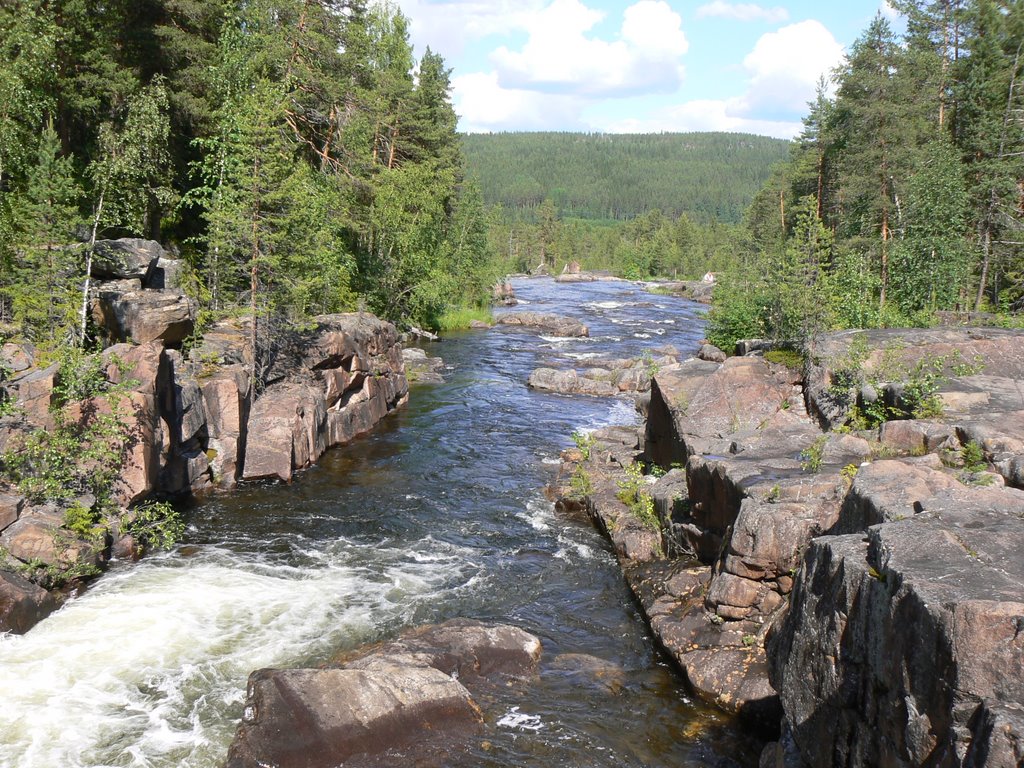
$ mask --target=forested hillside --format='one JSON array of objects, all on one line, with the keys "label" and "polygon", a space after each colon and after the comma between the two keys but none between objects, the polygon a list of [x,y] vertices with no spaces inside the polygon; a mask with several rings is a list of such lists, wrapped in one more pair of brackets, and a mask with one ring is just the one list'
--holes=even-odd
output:
[{"label": "forested hillside", "polygon": [[713,220],[736,223],[756,193],[769,177],[772,165],[786,157],[787,142],[762,136],[721,133],[622,135],[567,133],[500,133],[464,135],[463,146],[469,174],[479,181],[485,201],[515,211],[535,208],[549,198],[562,217],[626,220],[657,208],[674,218],[683,213],[702,222]]},{"label": "forested hillside", "polygon": [[186,287],[201,304],[200,320],[243,313],[264,331],[317,314],[365,306],[386,318],[432,324],[454,305],[484,297],[485,223],[479,193],[465,182],[447,67],[429,48],[417,62],[408,38],[408,22],[395,5],[350,0],[114,0],[108,2],[15,0],[0,4],[0,335],[47,344],[53,339],[81,344],[89,342],[86,303],[91,245],[98,239],[128,235],[158,238],[181,253],[190,266]]},{"label": "forested hillside", "polygon": [[907,33],[899,36],[880,14],[850,49],[846,65],[835,74],[835,96],[830,98],[824,82],[785,163],[762,190],[745,217],[745,250],[716,297],[711,334],[724,345],[741,336],[767,336],[798,348],[818,331],[838,327],[866,327],[932,323],[940,310],[1003,312],[1003,322],[1016,322],[1004,313],[1021,308],[1024,289],[1024,3],[989,0],[902,0],[892,3],[907,19]]}]

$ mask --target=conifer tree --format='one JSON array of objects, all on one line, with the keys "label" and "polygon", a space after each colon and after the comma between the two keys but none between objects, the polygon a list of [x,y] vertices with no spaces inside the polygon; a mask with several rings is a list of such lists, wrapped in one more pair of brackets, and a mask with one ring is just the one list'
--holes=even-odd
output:
[{"label": "conifer tree", "polygon": [[24,192],[17,201],[15,212],[17,227],[12,294],[13,313],[25,337],[37,342],[75,337],[76,252],[68,247],[82,221],[78,208],[82,193],[73,175],[73,158],[60,156],[60,140],[50,121],[40,137],[36,158],[28,178]]}]

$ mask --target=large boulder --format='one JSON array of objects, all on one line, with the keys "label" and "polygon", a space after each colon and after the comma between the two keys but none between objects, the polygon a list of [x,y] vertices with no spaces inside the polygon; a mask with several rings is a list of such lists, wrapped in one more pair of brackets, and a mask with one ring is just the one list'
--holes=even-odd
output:
[{"label": "large boulder", "polygon": [[15,634],[23,634],[52,612],[60,605],[56,596],[16,574],[0,570],[0,634],[7,632]]},{"label": "large boulder", "polygon": [[253,404],[248,426],[249,435],[259,435],[259,440],[250,440],[247,446],[242,478],[246,480],[273,479],[289,482],[295,470],[304,468],[319,458],[325,448],[324,435],[327,416],[327,408],[323,393],[312,385],[299,383],[283,383],[267,389]]},{"label": "large boulder", "polygon": [[427,758],[441,763],[482,729],[484,718],[470,691],[502,686],[510,679],[535,675],[542,649],[538,638],[514,627],[455,620],[439,625],[409,630],[391,642],[342,655],[332,663],[343,667],[312,670],[260,670],[250,676],[245,714],[229,752],[227,768],[245,768],[272,765],[282,768],[331,768],[351,761],[362,766],[413,765]]},{"label": "large boulder", "polygon": [[160,244],[154,241],[134,238],[124,238],[113,240],[100,240],[95,243],[91,271],[91,277],[104,280],[141,279],[145,280],[158,260],[166,255]]},{"label": "large boulder", "polygon": [[168,345],[178,345],[193,332],[198,309],[196,302],[181,291],[173,290],[132,290],[125,292],[118,286],[110,288],[102,284],[95,292],[97,297],[93,304],[93,320],[115,341],[121,342],[130,340],[140,344],[156,340]]},{"label": "large boulder", "polygon": [[[382,665],[372,669],[262,670],[250,676],[245,714],[228,755],[226,768],[259,768],[270,765],[280,768],[335,768],[358,755],[361,765],[394,765],[397,761],[412,764],[411,756],[446,748],[452,740],[464,740],[478,730],[483,719],[465,687],[448,675],[428,666]],[[378,756],[378,762],[369,761],[368,756]]]}]

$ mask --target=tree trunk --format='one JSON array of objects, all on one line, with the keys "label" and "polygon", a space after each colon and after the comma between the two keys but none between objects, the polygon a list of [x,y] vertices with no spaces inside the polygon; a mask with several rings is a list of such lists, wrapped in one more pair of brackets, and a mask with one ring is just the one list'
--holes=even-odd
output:
[{"label": "tree trunk", "polygon": [[881,252],[881,281],[879,301],[879,310],[884,309],[887,299],[887,295],[889,272],[888,268],[890,232],[888,218],[888,211],[883,209],[881,232],[882,239]]},{"label": "tree trunk", "polygon": [[991,229],[987,224],[982,238],[983,242],[983,256],[982,265],[977,294],[975,300],[975,312],[980,312],[982,307],[990,267],[992,242],[991,237]]},{"label": "tree trunk", "polygon": [[78,347],[84,347],[86,335],[89,293],[91,284],[91,269],[93,261],[93,257],[99,223],[101,219],[104,203],[105,191],[101,191],[94,215],[89,242],[86,253],[85,275],[82,292],[82,302],[80,310]]}]

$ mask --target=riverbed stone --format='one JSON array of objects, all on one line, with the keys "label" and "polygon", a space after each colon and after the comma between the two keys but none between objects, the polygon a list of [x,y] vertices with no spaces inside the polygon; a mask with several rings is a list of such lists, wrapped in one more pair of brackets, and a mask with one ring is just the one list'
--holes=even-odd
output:
[{"label": "riverbed stone", "polygon": [[535,636],[511,625],[492,625],[465,619],[455,619],[441,624],[409,629],[394,640],[353,654],[344,654],[336,659],[350,669],[370,668],[380,664],[391,665],[398,663],[424,664],[455,678],[471,690],[485,682],[496,683],[508,678],[524,678],[536,674],[542,650],[540,640]]}]

